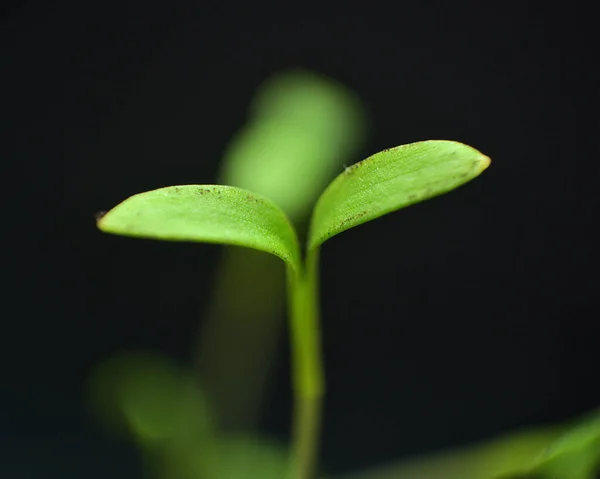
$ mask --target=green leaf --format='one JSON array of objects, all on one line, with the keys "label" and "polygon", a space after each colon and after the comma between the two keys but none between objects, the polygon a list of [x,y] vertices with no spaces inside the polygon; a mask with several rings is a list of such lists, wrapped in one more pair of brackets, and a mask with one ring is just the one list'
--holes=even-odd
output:
[{"label": "green leaf", "polygon": [[135,195],[129,198],[105,214],[98,222],[98,228],[105,232],[120,235],[174,241],[186,241],[216,243],[249,247],[276,255],[298,271],[300,264],[300,252],[296,235],[289,221],[282,211],[270,201],[249,191],[235,187],[214,185],[183,185],[163,188]]},{"label": "green leaf", "polygon": [[348,168],[331,183],[319,199],[314,211],[309,239],[309,248],[313,250],[329,238],[351,228],[407,206],[447,192],[473,179],[489,166],[490,159],[472,147],[454,141],[430,140],[405,145],[385,150],[370,157]]},{"label": "green leaf", "polygon": [[139,448],[151,478],[166,479],[282,479],[288,468],[288,452],[284,445],[257,435],[224,434],[217,429],[217,421],[209,400],[196,375],[186,370],[168,358],[149,352],[125,352],[107,359],[96,367],[88,382],[88,398],[91,410],[99,421],[113,430],[120,431],[124,429]]},{"label": "green leaf", "polygon": [[288,459],[289,453],[284,445],[257,435],[248,436],[227,434],[221,437],[220,443],[218,467],[213,477],[220,479],[281,479],[286,477],[289,468]]},{"label": "green leaf", "polygon": [[169,359],[153,353],[145,352],[127,352],[110,357],[97,366],[89,379],[88,392],[90,405],[95,416],[107,426],[118,432],[125,426],[131,436],[142,445],[154,445],[185,437],[208,437],[214,435],[214,427],[212,413],[207,399],[197,383],[197,379]]},{"label": "green leaf", "polygon": [[563,424],[536,428],[501,436],[497,438],[477,444],[452,450],[406,459],[397,463],[364,471],[355,475],[345,475],[342,479],[594,479],[600,471],[600,408],[582,418]]},{"label": "green leaf", "polygon": [[515,475],[525,472],[542,451],[555,440],[560,433],[558,428],[546,427],[511,434],[473,445],[431,454],[406,459],[397,463],[378,467],[353,475],[343,476],[343,479],[492,479],[520,477]]},{"label": "green leaf", "polygon": [[555,479],[593,479],[600,471],[600,409],[597,409],[574,423],[540,455],[529,470],[540,477]]}]

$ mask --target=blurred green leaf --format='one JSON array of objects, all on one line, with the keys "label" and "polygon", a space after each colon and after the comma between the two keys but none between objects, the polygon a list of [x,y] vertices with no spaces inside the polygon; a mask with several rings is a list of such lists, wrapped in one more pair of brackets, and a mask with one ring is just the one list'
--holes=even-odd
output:
[{"label": "blurred green leaf", "polygon": [[104,232],[123,235],[177,241],[191,241],[226,244],[248,247],[274,254],[296,269],[300,267],[300,252],[295,231],[282,211],[270,201],[254,193],[236,187],[213,185],[184,185],[163,188],[135,195],[129,198],[105,214],[98,222],[98,227]]},{"label": "blurred green leaf", "polygon": [[541,452],[546,447],[558,436],[559,432],[553,428],[542,428],[536,430],[521,432],[476,445],[413,458],[353,475],[344,476],[344,479],[495,479],[507,474],[511,474],[524,471]]},{"label": "blurred green leaf", "polygon": [[177,443],[170,447],[163,449],[160,463],[154,460],[156,476],[161,479],[284,479],[288,471],[288,460],[286,449],[280,445],[256,436],[220,436],[213,445],[209,460],[201,454],[204,444],[191,442],[183,443]]},{"label": "blurred green leaf", "polygon": [[355,95],[341,85],[321,75],[305,70],[292,70],[276,74],[263,83],[253,99],[249,121],[232,139],[224,155],[220,182],[254,191],[274,201],[293,219],[297,220],[306,216],[324,187],[345,161],[349,160],[362,144],[366,124],[362,107]]},{"label": "blurred green leaf", "polygon": [[96,418],[111,426],[118,425],[123,426],[142,451],[147,472],[158,479],[282,479],[287,471],[287,450],[279,444],[258,436],[222,435],[217,430],[212,411],[209,407],[203,392],[189,373],[179,368],[173,361],[155,354],[144,352],[130,352],[111,357],[98,366],[90,378],[88,393]]},{"label": "blurred green leaf", "polygon": [[97,367],[91,376],[88,390],[89,400],[98,419],[111,426],[125,426],[130,434],[142,444],[152,446],[184,438],[210,437],[213,433],[212,416],[204,395],[192,377],[180,370],[175,363],[158,355],[144,352],[129,352],[112,357],[106,360]]},{"label": "blurred green leaf", "polygon": [[566,425],[533,429],[505,436],[477,445],[409,459],[397,463],[356,474],[344,476],[343,479],[595,479],[600,470],[600,409],[571,424]]},{"label": "blurred green leaf", "polygon": [[414,143],[385,150],[370,157],[348,168],[332,182],[318,200],[313,215],[309,238],[309,248],[314,249],[331,237],[351,228],[407,206],[447,192],[473,179],[489,166],[490,159],[472,147],[453,141],[432,140]]},{"label": "blurred green leaf", "polygon": [[285,479],[289,467],[287,449],[278,444],[256,436],[226,436],[221,439],[219,452],[221,459],[218,468],[218,479]]},{"label": "blurred green leaf", "polygon": [[530,472],[546,479],[596,479],[596,474],[600,474],[600,409],[597,410],[586,416],[570,427],[543,452],[530,468]]}]

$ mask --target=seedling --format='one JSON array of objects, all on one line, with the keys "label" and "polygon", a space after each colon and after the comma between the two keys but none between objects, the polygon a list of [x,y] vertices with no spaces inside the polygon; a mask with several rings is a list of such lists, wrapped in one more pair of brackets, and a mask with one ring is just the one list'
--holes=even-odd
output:
[{"label": "seedling", "polygon": [[429,140],[387,149],[347,168],[329,184],[318,200],[313,211],[305,251],[301,249],[297,234],[290,221],[279,207],[267,198],[244,189],[221,185],[186,185],[166,187],[132,196],[105,214],[98,222],[98,227],[104,232],[126,236],[152,238],[161,240],[203,242],[247,247],[273,254],[286,263],[294,394],[293,441],[290,475],[296,479],[311,479],[315,474],[320,415],[320,407],[325,385],[320,339],[318,293],[319,249],[326,240],[344,231],[410,205],[450,191],[473,179],[489,166],[490,159],[472,147],[454,141]]}]

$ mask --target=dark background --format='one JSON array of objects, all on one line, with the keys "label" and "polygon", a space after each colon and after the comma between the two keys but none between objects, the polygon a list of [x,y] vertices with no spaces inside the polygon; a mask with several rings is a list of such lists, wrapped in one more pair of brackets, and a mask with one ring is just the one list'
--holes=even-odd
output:
[{"label": "dark background", "polygon": [[[287,67],[305,67],[324,73],[355,90],[369,109],[371,135],[360,159],[384,148],[429,138],[455,139],[475,146],[493,159],[492,167],[474,182],[449,195],[405,210],[338,236],[324,246],[322,273],[324,332],[329,382],[322,454],[330,469],[341,472],[451,445],[464,444],[521,427],[570,418],[600,404],[598,373],[600,331],[596,306],[593,191],[586,164],[595,153],[578,139],[576,108],[592,92],[580,60],[591,55],[573,2],[554,9],[547,4],[455,1],[271,3],[152,2],[128,0],[120,2],[30,1],[3,5],[2,30],[4,93],[4,183],[13,196],[5,200],[4,224],[17,247],[5,249],[5,275],[9,283],[2,336],[6,357],[0,387],[0,478],[140,477],[137,455],[129,444],[110,439],[88,418],[83,391],[85,380],[98,361],[120,350],[147,348],[187,362],[217,261],[219,247],[139,241],[103,235],[95,229],[94,214],[137,192],[173,184],[214,182],[223,147],[245,120],[248,100],[265,77]],[[289,408],[287,352],[282,346],[275,385],[263,422],[263,432],[283,439],[287,435]]]}]

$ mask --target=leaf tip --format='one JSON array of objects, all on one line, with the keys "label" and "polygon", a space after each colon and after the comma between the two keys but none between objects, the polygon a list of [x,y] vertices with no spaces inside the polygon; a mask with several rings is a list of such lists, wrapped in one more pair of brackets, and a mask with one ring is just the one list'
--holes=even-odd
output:
[{"label": "leaf tip", "polygon": [[94,214],[95,223],[96,222],[97,229],[103,230],[103,223],[104,225],[103,219],[106,215],[108,211],[99,211]]},{"label": "leaf tip", "polygon": [[479,158],[478,159],[478,167],[481,173],[485,170],[490,166],[491,162],[491,158],[485,155],[481,154]]},{"label": "leaf tip", "polygon": [[111,234],[125,234],[124,230],[121,225],[114,223],[113,218],[113,211],[116,207],[108,211],[100,211],[95,214],[96,226],[101,232]]}]

